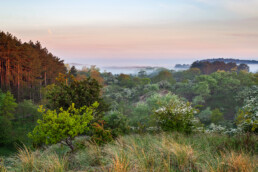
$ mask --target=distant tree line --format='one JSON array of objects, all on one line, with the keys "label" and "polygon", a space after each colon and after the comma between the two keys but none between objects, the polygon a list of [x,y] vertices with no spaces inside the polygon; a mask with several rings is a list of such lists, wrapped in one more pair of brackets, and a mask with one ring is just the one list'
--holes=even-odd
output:
[{"label": "distant tree line", "polygon": [[31,99],[36,102],[41,99],[41,87],[54,83],[55,79],[59,73],[65,73],[66,69],[64,64],[62,60],[52,54],[45,48],[43,48],[39,42],[34,43],[31,41],[23,43],[14,36],[9,33],[0,32],[0,86],[1,90],[5,91],[10,90],[18,101],[25,99]]},{"label": "distant tree line", "polygon": [[210,74],[219,70],[228,71],[239,71],[243,70],[249,72],[249,66],[245,64],[242,64],[238,65],[235,63],[229,62],[231,63],[226,63],[222,61],[216,61],[212,62],[206,61],[195,61],[191,66],[191,68],[196,68],[200,69],[201,73],[204,74]]},{"label": "distant tree line", "polygon": [[258,64],[258,61],[256,60],[242,60],[238,59],[226,58],[215,58],[213,59],[208,59],[200,60],[200,62],[208,61],[209,62],[213,62],[218,61],[228,63],[233,63],[242,64],[240,63],[249,64]]}]

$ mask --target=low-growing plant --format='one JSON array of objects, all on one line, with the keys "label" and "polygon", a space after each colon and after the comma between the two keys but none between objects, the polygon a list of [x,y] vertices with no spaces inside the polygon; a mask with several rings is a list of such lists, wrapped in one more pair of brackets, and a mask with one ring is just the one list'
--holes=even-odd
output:
[{"label": "low-growing plant", "polygon": [[45,152],[41,152],[38,150],[33,152],[25,146],[21,148],[18,148],[18,152],[17,157],[18,161],[15,166],[16,170],[14,171],[25,171],[32,172],[37,171],[35,172],[42,171],[55,171],[62,172],[66,171],[67,166],[68,162],[66,156],[60,157],[55,153]]},{"label": "low-growing plant", "polygon": [[219,162],[217,167],[215,168],[217,169],[211,169],[211,171],[235,171],[247,172],[251,172],[255,171],[255,167],[256,168],[254,163],[247,155],[243,153],[239,153],[231,152],[232,153],[222,154],[222,158],[221,162]]},{"label": "low-growing plant", "polygon": [[99,145],[102,145],[109,142],[113,140],[112,137],[111,131],[104,128],[104,125],[105,121],[101,120],[99,120],[98,123],[96,122],[92,124],[92,128],[91,128],[93,135],[92,133],[91,139],[93,142]]},{"label": "low-growing plant", "polygon": [[7,171],[4,165],[4,159],[0,158],[0,172],[7,172]]}]

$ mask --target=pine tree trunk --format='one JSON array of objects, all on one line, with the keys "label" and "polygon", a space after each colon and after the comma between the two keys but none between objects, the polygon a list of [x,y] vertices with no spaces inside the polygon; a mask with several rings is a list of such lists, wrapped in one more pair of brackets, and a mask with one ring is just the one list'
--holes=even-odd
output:
[{"label": "pine tree trunk", "polygon": [[47,74],[45,70],[44,81],[45,79],[45,87],[47,84]]},{"label": "pine tree trunk", "polygon": [[18,65],[17,78],[17,91],[18,89],[17,94],[17,98],[19,102],[20,98],[20,68],[19,59],[18,61]]}]

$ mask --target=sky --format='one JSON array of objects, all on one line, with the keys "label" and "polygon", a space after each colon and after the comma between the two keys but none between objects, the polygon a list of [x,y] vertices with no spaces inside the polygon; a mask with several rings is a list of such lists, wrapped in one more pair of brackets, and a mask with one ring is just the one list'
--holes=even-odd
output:
[{"label": "sky", "polygon": [[258,0],[0,0],[0,30],[11,33],[23,41],[40,41],[42,45],[55,55],[67,62],[102,65],[110,66],[114,65],[166,65],[170,63],[186,63],[197,59],[225,57],[223,58],[258,59]]}]

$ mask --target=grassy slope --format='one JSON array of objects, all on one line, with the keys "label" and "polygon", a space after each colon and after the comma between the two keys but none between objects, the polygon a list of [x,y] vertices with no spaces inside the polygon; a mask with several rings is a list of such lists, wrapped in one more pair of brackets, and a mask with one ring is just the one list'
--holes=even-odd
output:
[{"label": "grassy slope", "polygon": [[5,159],[5,166],[8,171],[85,171],[117,171],[121,172],[130,171],[214,171],[253,171],[258,170],[257,166],[258,160],[257,151],[258,147],[257,136],[254,136],[247,142],[246,136],[228,138],[230,137],[218,135],[198,134],[187,136],[176,133],[169,134],[165,132],[160,134],[130,135],[121,137],[113,142],[101,147],[90,143],[83,137],[77,138],[76,143],[78,150],[71,154],[67,153],[69,150],[65,147],[60,147],[60,145],[54,145],[44,150],[38,150],[32,151],[25,149],[20,149],[18,155]]}]

